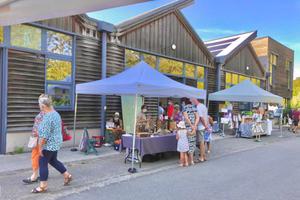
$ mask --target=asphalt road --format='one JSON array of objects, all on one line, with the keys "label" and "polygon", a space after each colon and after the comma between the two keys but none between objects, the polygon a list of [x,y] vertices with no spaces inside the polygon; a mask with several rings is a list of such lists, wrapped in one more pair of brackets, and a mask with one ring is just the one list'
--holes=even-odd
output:
[{"label": "asphalt road", "polygon": [[194,199],[209,200],[300,200],[300,161],[299,157],[300,153],[300,138],[296,137],[291,140],[285,140],[279,143],[272,143],[252,149],[234,153],[187,168],[175,168],[150,175],[142,176],[131,180],[113,184],[107,186],[91,188],[87,191],[62,197],[61,200],[75,200],[87,199],[91,200],[106,199],[116,200],[114,199],[131,200],[137,199],[148,200],[178,200]]}]

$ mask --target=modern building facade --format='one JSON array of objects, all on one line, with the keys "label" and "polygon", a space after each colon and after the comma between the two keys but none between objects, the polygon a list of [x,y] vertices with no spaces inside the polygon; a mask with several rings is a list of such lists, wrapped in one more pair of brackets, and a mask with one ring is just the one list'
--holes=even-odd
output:
[{"label": "modern building facade", "polygon": [[[256,31],[218,39],[210,41],[204,43],[183,15],[180,10],[191,4],[194,0],[179,0],[150,11],[116,25],[92,19],[84,15],[80,15],[54,19],[32,23],[15,25],[7,27],[0,27],[0,74],[1,78],[0,109],[1,113],[0,128],[0,153],[11,152],[16,147],[26,147],[35,115],[39,112],[37,98],[42,93],[49,93],[53,98],[55,107],[61,115],[65,123],[72,130],[74,116],[75,84],[98,80],[118,73],[144,59],[149,65],[173,79],[188,85],[202,89],[206,89],[208,93],[232,86],[248,78],[261,87],[266,88],[265,69],[257,57],[251,43],[256,38]],[[84,127],[88,128],[91,135],[99,133],[106,120],[111,118],[114,112],[119,112],[122,116],[121,97],[113,96],[78,95],[77,130],[77,141]],[[159,100],[155,98],[145,98],[144,102],[148,105],[149,114],[156,115]],[[215,114],[217,110],[216,103],[210,103],[210,114]]]},{"label": "modern building facade", "polygon": [[257,38],[251,42],[251,45],[258,56],[267,73],[266,74],[267,81],[266,88],[273,93],[283,97],[285,100],[285,105],[288,104],[292,97],[293,80],[294,60],[294,51],[291,49],[285,46],[279,42],[270,37],[264,37],[260,38]]}]

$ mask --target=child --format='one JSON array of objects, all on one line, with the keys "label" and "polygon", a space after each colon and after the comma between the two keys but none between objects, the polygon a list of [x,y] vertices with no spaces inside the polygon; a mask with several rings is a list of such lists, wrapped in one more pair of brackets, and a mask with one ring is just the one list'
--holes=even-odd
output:
[{"label": "child", "polygon": [[181,167],[188,166],[188,157],[187,153],[189,150],[189,146],[188,142],[186,126],[184,121],[180,121],[177,125],[178,129],[177,130],[176,139],[178,140],[177,145],[177,151],[180,152],[180,165]]},{"label": "child", "polygon": [[239,138],[237,137],[241,137],[241,135],[239,129],[241,121],[241,115],[237,112],[235,111],[232,117],[233,124],[233,128],[235,136],[235,137]]},{"label": "child", "polygon": [[208,116],[209,123],[208,130],[205,131],[204,135],[204,139],[205,145],[207,148],[207,153],[209,154],[211,150],[211,143],[212,137],[211,133],[212,134],[213,118],[210,116]]}]

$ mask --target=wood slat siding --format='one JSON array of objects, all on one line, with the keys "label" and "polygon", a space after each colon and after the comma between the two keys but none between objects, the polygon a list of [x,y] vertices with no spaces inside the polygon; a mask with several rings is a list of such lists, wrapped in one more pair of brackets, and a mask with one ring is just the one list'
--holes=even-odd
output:
[{"label": "wood slat siding", "polygon": [[158,108],[159,100],[158,98],[146,97],[144,99],[144,104],[147,105],[147,115],[150,115],[153,119],[157,119],[158,115]]},{"label": "wood slat siding", "polygon": [[[270,37],[265,37],[263,38],[258,38],[252,41],[251,44],[259,58],[264,61],[264,64],[267,71],[269,71],[269,65],[270,61],[269,58],[271,54],[272,53],[279,56],[278,57],[277,66],[273,68],[273,84],[270,91],[273,93],[283,97],[289,99],[292,97],[292,89],[288,90],[288,73],[290,73],[291,80],[293,78],[293,74],[294,64],[294,51],[291,49],[283,45]],[[291,68],[288,72],[285,68],[285,61],[288,60],[292,62],[293,62],[293,63],[292,70]],[[291,82],[291,89],[292,87],[292,80]]]},{"label": "wood slat siding", "polygon": [[38,102],[38,98],[40,94],[44,93],[44,69],[45,61],[44,57],[35,55],[36,54],[21,52],[19,51],[9,50],[8,57],[8,96],[7,119],[7,132],[32,130],[32,127],[34,118],[39,111]]},{"label": "wood slat siding", "polygon": [[[109,77],[113,75],[117,74],[125,70],[125,49],[114,44],[110,43],[108,43],[107,52],[107,76]],[[108,120],[113,117],[114,112],[119,112],[122,117],[121,97],[119,96],[107,96],[107,105],[106,116],[106,120]]]},{"label": "wood slat siding", "polygon": [[[86,82],[93,81],[101,79],[101,41],[92,38],[82,37],[76,37],[76,74],[75,78],[76,84]],[[100,128],[101,112],[101,97],[98,95],[84,95],[80,94],[78,97],[78,102],[77,123],[76,128]],[[60,111],[62,118],[69,128],[73,127],[74,113],[73,111]]]},{"label": "wood slat siding", "polygon": [[[207,94],[215,92],[217,89],[216,81],[217,73],[217,72],[215,68],[208,68],[207,71]],[[218,103],[216,102],[209,102],[209,107],[208,111],[210,116],[212,116],[214,120],[216,120],[218,109]]]},{"label": "wood slat siding", "polygon": [[[120,36],[120,40],[123,45],[148,51],[168,56],[173,57],[190,61],[204,65],[213,66],[212,63],[205,54],[194,37],[192,35],[186,28],[186,27],[180,19],[175,13],[170,13],[136,28],[129,32],[125,34]],[[176,44],[176,50],[171,49],[172,44]]]},{"label": "wood slat siding", "polygon": [[[264,78],[264,73],[263,69],[261,69],[258,62],[259,62],[255,55],[250,48],[253,48],[248,45],[239,51],[238,52],[235,56],[234,54],[226,63],[225,62],[224,69],[251,76],[262,78]],[[249,66],[249,70],[246,70],[246,67]]]}]

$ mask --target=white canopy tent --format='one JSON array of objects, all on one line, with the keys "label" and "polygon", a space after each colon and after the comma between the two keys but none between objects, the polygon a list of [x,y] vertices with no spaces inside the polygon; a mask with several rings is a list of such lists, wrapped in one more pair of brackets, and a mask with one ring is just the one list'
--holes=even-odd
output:
[{"label": "white canopy tent", "polygon": [[[192,97],[200,99],[206,99],[206,91],[202,90],[189,86],[183,84],[173,80],[157,71],[151,67],[146,63],[142,61],[136,65],[114,76],[104,79],[100,80],[76,85],[76,102],[74,120],[74,136],[75,134],[76,121],[77,101],[77,94],[85,94],[108,95],[135,95],[135,118],[134,122],[133,145],[133,156],[134,158],[134,153],[136,132],[135,128],[137,112],[137,96],[154,97],[173,97],[177,98],[186,97]],[[132,159],[132,168],[133,170],[134,159]]]},{"label": "white canopy tent", "polygon": [[97,11],[110,8],[128,5],[143,2],[150,0],[0,0],[0,26],[4,26],[23,23],[36,21],[68,16],[86,13],[88,12]]},{"label": "white canopy tent", "polygon": [[209,94],[209,98],[208,96],[209,101],[220,101],[241,102],[251,102],[270,103],[275,103],[282,104],[283,100],[283,98],[277,95],[275,95],[261,88],[254,84],[249,80],[245,80],[245,81],[233,86],[230,88],[213,93]]}]

